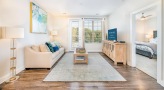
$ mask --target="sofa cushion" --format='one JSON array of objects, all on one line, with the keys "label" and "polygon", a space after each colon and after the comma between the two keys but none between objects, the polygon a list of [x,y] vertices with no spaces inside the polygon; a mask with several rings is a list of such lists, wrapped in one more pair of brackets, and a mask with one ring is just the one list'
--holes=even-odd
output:
[{"label": "sofa cushion", "polygon": [[64,48],[60,48],[59,51],[60,53],[64,52]]},{"label": "sofa cushion", "polygon": [[30,47],[32,48],[32,49],[37,52],[40,52],[40,50],[39,46],[34,45]]},{"label": "sofa cushion", "polygon": [[55,51],[57,52],[52,53],[52,59],[56,58],[59,54],[59,51]]},{"label": "sofa cushion", "polygon": [[41,53],[42,52],[50,52],[49,47],[48,49],[47,45],[43,44],[41,45],[39,45]]},{"label": "sofa cushion", "polygon": [[54,53],[54,50],[52,45],[50,44],[52,43],[46,42],[46,44],[52,53]]}]

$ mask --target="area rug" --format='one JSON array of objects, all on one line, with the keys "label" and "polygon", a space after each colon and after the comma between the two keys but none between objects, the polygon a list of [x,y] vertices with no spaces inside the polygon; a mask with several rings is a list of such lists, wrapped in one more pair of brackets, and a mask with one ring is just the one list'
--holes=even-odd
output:
[{"label": "area rug", "polygon": [[88,60],[89,58],[88,64],[73,64],[73,53],[66,53],[62,58],[57,64],[46,77],[43,81],[126,81],[119,73],[119,72],[114,69],[99,53],[89,53]]}]

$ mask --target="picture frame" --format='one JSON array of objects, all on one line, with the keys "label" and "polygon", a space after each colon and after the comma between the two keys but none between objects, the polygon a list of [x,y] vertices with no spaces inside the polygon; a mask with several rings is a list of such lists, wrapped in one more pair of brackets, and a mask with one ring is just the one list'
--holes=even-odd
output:
[{"label": "picture frame", "polygon": [[31,33],[42,34],[47,34],[47,12],[45,11],[37,5],[35,3],[31,2],[30,3],[30,31]]}]

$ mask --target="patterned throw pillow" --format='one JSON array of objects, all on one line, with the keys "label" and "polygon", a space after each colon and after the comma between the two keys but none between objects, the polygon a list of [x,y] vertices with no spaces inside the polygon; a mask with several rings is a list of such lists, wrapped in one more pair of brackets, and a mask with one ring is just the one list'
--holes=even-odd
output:
[{"label": "patterned throw pillow", "polygon": [[44,43],[49,47],[50,51],[53,53],[55,52],[52,45],[50,45],[52,44],[48,42]]}]

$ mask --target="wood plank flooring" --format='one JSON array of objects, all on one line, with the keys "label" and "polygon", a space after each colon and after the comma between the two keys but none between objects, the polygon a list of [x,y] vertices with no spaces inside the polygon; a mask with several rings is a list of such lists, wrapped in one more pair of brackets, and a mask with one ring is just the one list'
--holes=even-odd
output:
[{"label": "wood plank flooring", "polygon": [[164,87],[163,87],[158,84],[157,83],[155,79],[151,77],[139,70],[135,68],[133,68],[129,66],[123,66],[122,64],[118,65],[119,66],[114,65],[113,61],[111,60],[106,56],[102,53],[99,53],[120,73],[127,81],[125,82],[117,82],[119,81],[113,82],[43,82],[43,80],[50,71],[51,70],[43,69],[37,69],[25,70],[20,73],[19,74],[20,78],[16,81],[12,83],[3,83],[0,87],[3,90],[164,90]]}]

